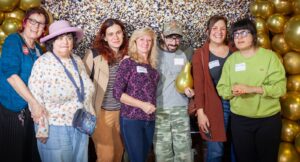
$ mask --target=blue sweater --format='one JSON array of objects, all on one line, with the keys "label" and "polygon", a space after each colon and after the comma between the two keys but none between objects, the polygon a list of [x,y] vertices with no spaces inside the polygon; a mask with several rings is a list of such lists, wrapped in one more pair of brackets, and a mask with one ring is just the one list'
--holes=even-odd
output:
[{"label": "blue sweater", "polygon": [[[0,60],[0,104],[6,108],[14,112],[18,112],[27,107],[27,102],[20,96],[17,93],[7,81],[8,78],[14,74],[18,75],[23,81],[27,86],[29,77],[31,73],[32,67],[35,61],[38,57],[35,49],[28,49],[24,42],[18,33],[13,33],[8,36],[5,41],[2,47],[2,54]],[[42,52],[40,46],[36,44],[37,49],[41,55]]]}]

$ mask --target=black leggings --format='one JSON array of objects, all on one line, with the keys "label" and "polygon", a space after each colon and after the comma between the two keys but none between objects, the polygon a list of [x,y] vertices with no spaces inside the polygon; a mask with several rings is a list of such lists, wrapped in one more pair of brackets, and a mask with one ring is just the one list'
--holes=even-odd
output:
[{"label": "black leggings", "polygon": [[0,161],[3,162],[39,162],[41,161],[38,153],[34,129],[34,125],[31,116],[30,112],[27,107],[24,109],[22,114],[24,117],[24,125],[19,119],[20,112],[18,113],[13,112],[5,108],[0,104]]},{"label": "black leggings", "polygon": [[232,113],[231,118],[231,122],[232,138],[235,150],[237,162],[276,162],[279,148],[281,133],[281,126],[282,128],[281,118],[279,113],[269,117],[261,118],[250,118],[242,116],[237,115]]}]

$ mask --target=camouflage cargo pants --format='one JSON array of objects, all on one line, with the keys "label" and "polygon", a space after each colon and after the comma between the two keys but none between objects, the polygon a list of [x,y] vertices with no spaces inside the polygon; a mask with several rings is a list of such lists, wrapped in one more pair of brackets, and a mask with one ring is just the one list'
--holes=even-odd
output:
[{"label": "camouflage cargo pants", "polygon": [[156,115],[154,140],[153,140],[156,157],[156,162],[192,162],[193,160],[192,156],[191,143],[190,126],[189,121],[189,117],[187,113],[187,107],[174,107],[166,109],[157,108]]}]

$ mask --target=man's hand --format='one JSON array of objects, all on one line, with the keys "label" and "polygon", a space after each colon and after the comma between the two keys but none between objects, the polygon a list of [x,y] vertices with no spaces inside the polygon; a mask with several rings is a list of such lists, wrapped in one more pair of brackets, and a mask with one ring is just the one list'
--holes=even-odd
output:
[{"label": "man's hand", "polygon": [[194,90],[188,87],[187,88],[186,87],[184,91],[186,96],[190,98],[194,96]]}]

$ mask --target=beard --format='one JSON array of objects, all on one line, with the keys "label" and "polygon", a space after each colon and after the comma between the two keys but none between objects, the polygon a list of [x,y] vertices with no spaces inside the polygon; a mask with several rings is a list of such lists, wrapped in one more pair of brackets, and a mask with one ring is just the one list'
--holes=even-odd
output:
[{"label": "beard", "polygon": [[178,49],[179,45],[167,45],[168,49],[170,52],[174,52]]}]

